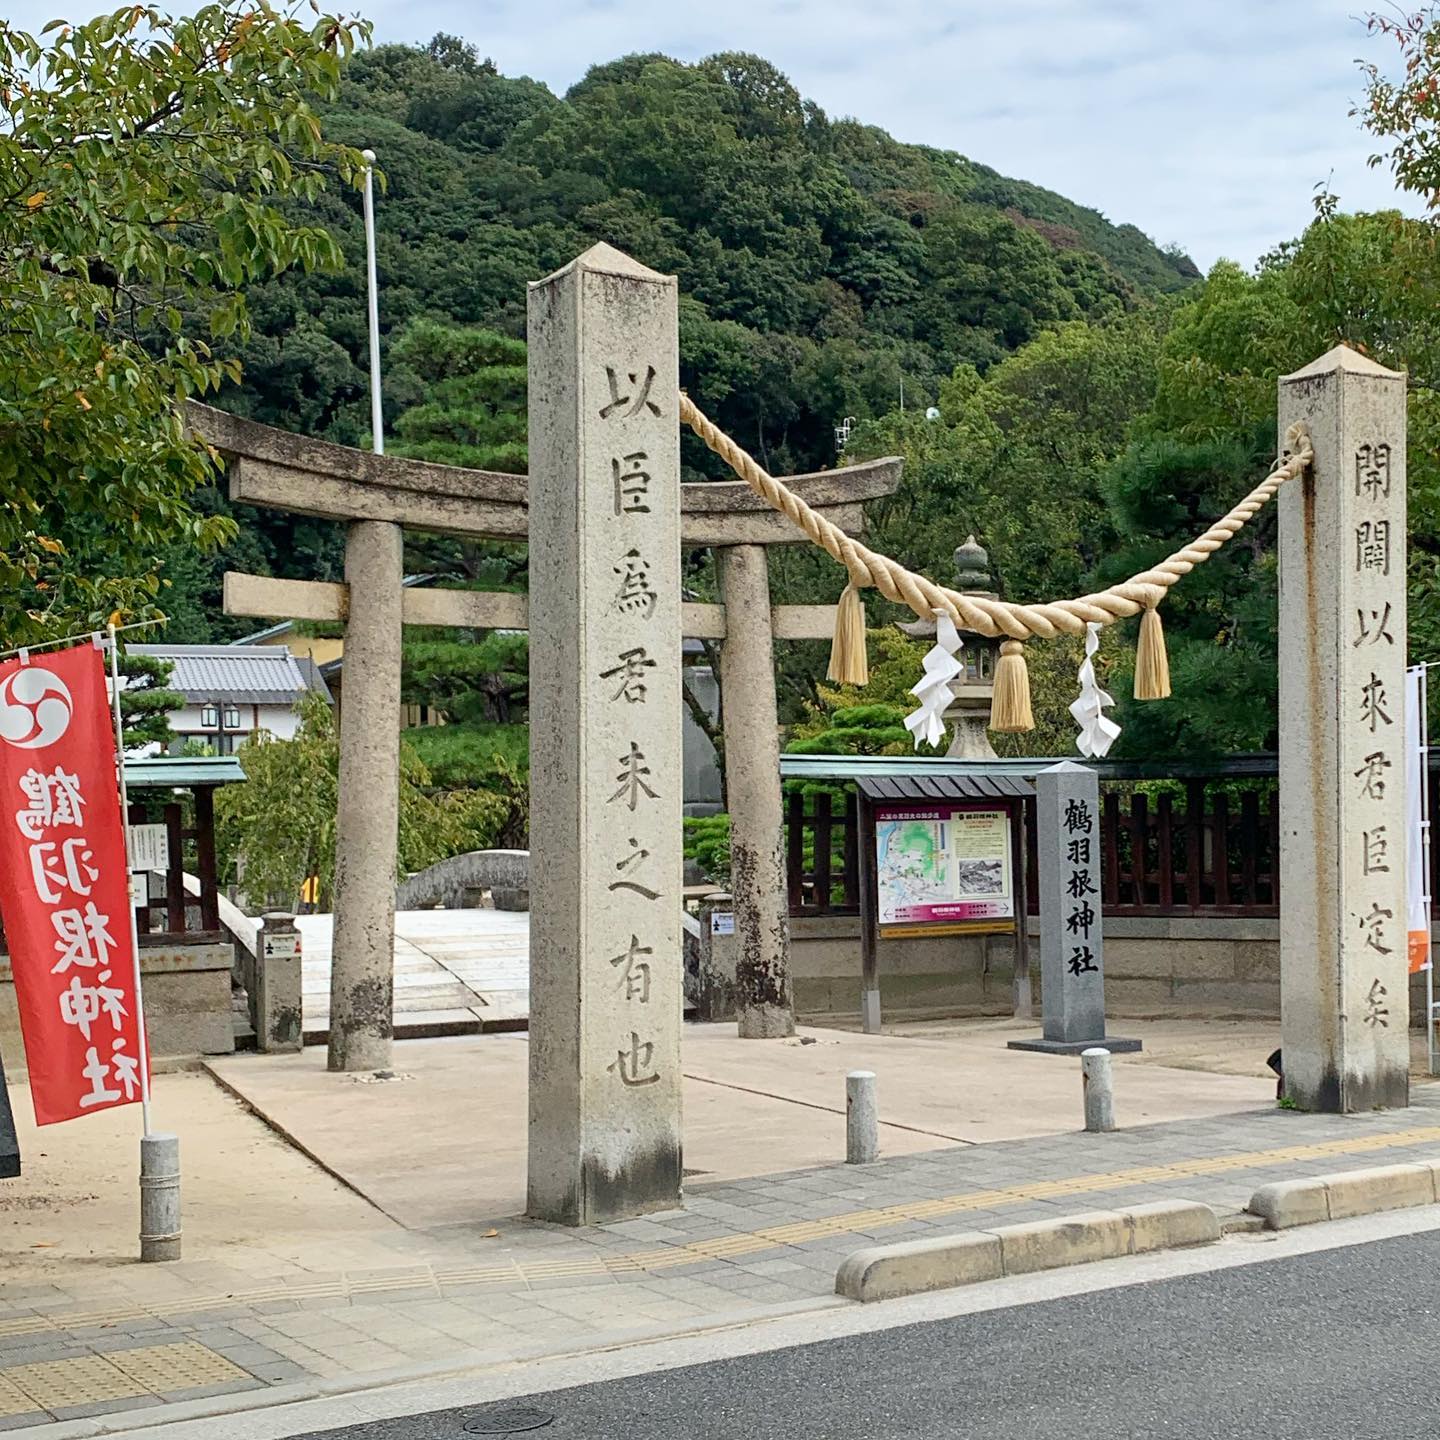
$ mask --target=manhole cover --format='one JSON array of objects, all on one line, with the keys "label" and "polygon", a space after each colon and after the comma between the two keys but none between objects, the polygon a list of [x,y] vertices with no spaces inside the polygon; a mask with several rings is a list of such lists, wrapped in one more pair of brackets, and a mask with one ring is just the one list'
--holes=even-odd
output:
[{"label": "manhole cover", "polygon": [[528,1407],[517,1407],[492,1411],[468,1420],[462,1428],[466,1433],[486,1435],[506,1435],[539,1429],[551,1423],[554,1418],[552,1413]]}]

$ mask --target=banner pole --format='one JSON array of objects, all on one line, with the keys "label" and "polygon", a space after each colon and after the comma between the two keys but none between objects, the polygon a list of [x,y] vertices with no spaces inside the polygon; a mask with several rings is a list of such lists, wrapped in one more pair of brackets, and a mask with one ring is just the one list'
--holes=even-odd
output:
[{"label": "banner pole", "polygon": [[367,307],[368,315],[372,449],[375,454],[384,454],[383,417],[381,389],[378,293],[373,179],[376,156],[373,150],[367,149],[361,153],[366,165],[363,198],[364,225],[367,256]]},{"label": "banner pole", "polygon": [[1426,983],[1426,1023],[1428,1070],[1432,1076],[1437,1074],[1436,1020],[1434,950],[1432,938],[1431,851],[1430,780],[1428,728],[1428,665],[1418,667],[1419,717],[1420,789],[1422,889],[1427,948]]},{"label": "banner pole", "polygon": [[[113,717],[115,732],[118,778],[122,812],[122,837],[130,904],[128,910],[132,943],[133,971],[137,1029],[141,1052],[140,1075],[143,1130],[147,1138],[154,1133],[151,1121],[150,1062],[148,1034],[145,1024],[140,956],[133,890],[133,877],[130,866],[128,785],[126,780],[116,627],[113,623],[108,626]],[[146,881],[148,898],[148,877]]]}]

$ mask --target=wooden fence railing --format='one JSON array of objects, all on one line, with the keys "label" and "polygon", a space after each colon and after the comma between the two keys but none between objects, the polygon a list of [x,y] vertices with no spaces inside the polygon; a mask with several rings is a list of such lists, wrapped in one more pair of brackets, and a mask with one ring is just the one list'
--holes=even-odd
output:
[{"label": "wooden fence railing", "polygon": [[[1120,917],[1161,917],[1197,915],[1273,917],[1278,915],[1278,794],[1244,789],[1234,799],[1226,790],[1209,788],[1205,780],[1188,779],[1183,800],[1165,792],[1155,797],[1120,785],[1102,787],[1102,891],[1105,913]],[[1027,803],[1027,861],[1032,877],[1036,872],[1036,838],[1033,800]],[[1038,912],[1037,886],[1031,885],[1030,913]]]},{"label": "wooden fence railing", "polygon": [[785,812],[787,875],[790,914],[795,915],[843,915],[859,913],[858,810],[856,793],[852,790],[837,802],[830,793],[787,794]]},{"label": "wooden fence railing", "polygon": [[[1121,917],[1163,917],[1196,915],[1272,917],[1279,915],[1279,866],[1278,791],[1263,776],[1249,789],[1218,779],[1181,776],[1184,795],[1145,793],[1132,782],[1102,780],[1103,899],[1106,913]],[[854,792],[841,797],[826,793],[787,793],[785,811],[789,909],[796,916],[859,914],[858,819]],[[1029,801],[1027,822],[1030,910],[1036,911],[1034,800]],[[1440,768],[1430,772],[1431,814],[1440,814]],[[1440,898],[1440,847],[1432,848],[1431,894]]]}]

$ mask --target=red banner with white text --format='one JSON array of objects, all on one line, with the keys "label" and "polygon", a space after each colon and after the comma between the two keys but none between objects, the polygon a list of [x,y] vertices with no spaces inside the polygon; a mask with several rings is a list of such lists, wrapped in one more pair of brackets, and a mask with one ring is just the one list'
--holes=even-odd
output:
[{"label": "red banner with white text", "polygon": [[129,888],[116,769],[116,749],[102,653],[94,644],[84,645],[0,663],[0,913],[10,954],[36,1121],[47,1125],[140,1099],[144,1049],[138,1026]]}]

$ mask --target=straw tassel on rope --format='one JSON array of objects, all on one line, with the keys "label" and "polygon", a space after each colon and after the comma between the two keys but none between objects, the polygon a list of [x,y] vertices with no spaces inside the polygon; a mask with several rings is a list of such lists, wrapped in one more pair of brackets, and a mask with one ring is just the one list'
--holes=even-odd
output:
[{"label": "straw tassel on rope", "polygon": [[859,686],[868,684],[869,676],[864,607],[856,587],[852,582],[846,588],[837,604],[831,654],[827,677],[831,682]]},{"label": "straw tassel on rope", "polygon": [[999,732],[1016,733],[1034,729],[1028,671],[1022,641],[1007,638],[1000,646],[1000,655],[994,678],[990,728]]},{"label": "straw tassel on rope", "polygon": [[1138,700],[1153,700],[1171,697],[1171,689],[1168,660],[1163,631],[1157,606],[1151,604],[1142,612],[1134,676],[1134,697]]}]

